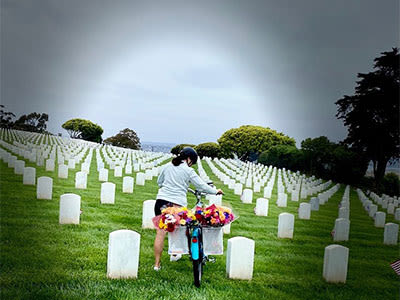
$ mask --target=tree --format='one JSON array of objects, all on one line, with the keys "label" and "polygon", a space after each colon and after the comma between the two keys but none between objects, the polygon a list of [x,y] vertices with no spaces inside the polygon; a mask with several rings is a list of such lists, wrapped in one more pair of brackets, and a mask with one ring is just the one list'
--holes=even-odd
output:
[{"label": "tree", "polygon": [[186,147],[190,147],[194,148],[196,146],[192,144],[179,144],[175,146],[171,149],[170,153],[171,152],[172,154],[179,155],[180,151],[184,148]]},{"label": "tree", "polygon": [[390,172],[392,173],[387,173],[384,177],[382,183],[384,193],[389,195],[392,196],[399,196],[400,194],[400,183],[399,176],[395,173]]},{"label": "tree", "polygon": [[302,170],[302,155],[303,155],[302,151],[291,145],[276,145],[261,153],[258,159],[258,162],[265,165],[271,165],[275,166],[279,168],[285,168],[294,171],[298,170]]},{"label": "tree", "polygon": [[220,147],[217,143],[211,142],[206,142],[208,143],[203,143],[196,146],[195,149],[201,158],[205,156],[208,157],[212,158],[219,157],[220,151]]},{"label": "tree", "polygon": [[307,138],[301,142],[301,148],[304,154],[304,158],[305,168],[306,172],[320,177],[326,177],[326,175],[329,171],[332,159],[333,143],[330,142],[328,138],[324,136],[321,136],[317,138]]},{"label": "tree", "polygon": [[88,120],[81,119],[72,119],[65,122],[62,126],[62,128],[66,129],[69,134],[71,138],[76,138],[99,143],[102,139],[101,136],[104,130],[100,126]]},{"label": "tree", "polygon": [[48,114],[44,113],[40,113],[34,112],[27,115],[23,115],[17,120],[15,122],[13,126],[14,129],[28,131],[32,132],[45,133],[46,131],[48,118]]},{"label": "tree", "polygon": [[259,153],[267,150],[275,145],[295,145],[295,140],[285,135],[267,127],[249,125],[245,125],[238,128],[230,129],[223,133],[221,137],[218,140],[221,150],[221,155],[225,157],[233,157],[233,153],[235,153],[243,160],[248,160],[252,156],[257,157]]},{"label": "tree", "polygon": [[351,96],[346,95],[335,103],[338,107],[338,111],[336,117],[343,120],[344,124],[348,129],[348,134],[344,142],[360,154],[365,156],[373,162],[374,178],[377,187],[384,177],[387,163],[399,159],[400,146],[399,121],[399,94],[400,84],[399,69],[400,65],[399,60],[399,52],[397,48],[393,48],[391,52],[383,52],[381,56],[374,59],[374,71],[366,74],[360,72],[358,75],[359,80],[355,89],[355,94]]},{"label": "tree", "polygon": [[122,130],[121,130],[117,135],[110,137],[104,140],[104,143],[113,145],[114,146],[133,149],[137,150],[141,149],[140,139],[139,138],[136,133],[136,132],[131,129],[127,128],[126,128]]},{"label": "tree", "polygon": [[15,116],[15,114],[11,112],[7,112],[4,105],[0,105],[0,127],[9,129],[13,127],[13,119]]}]

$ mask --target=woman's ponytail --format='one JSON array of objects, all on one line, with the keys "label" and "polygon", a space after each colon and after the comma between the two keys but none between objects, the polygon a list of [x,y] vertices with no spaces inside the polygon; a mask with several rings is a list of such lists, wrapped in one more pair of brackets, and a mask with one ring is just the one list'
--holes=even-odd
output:
[{"label": "woman's ponytail", "polygon": [[172,159],[172,164],[175,166],[179,166],[182,162],[184,159],[181,155],[178,155],[178,156]]}]

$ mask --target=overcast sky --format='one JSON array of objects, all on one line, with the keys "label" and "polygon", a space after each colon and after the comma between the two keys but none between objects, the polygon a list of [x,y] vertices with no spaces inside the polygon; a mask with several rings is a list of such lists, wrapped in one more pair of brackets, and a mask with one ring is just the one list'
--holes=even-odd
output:
[{"label": "overcast sky", "polygon": [[336,109],[334,102],[345,94],[353,94],[357,72],[371,72],[374,57],[399,45],[399,0],[326,1],[320,0],[295,0],[257,1],[253,0],[173,1],[109,1],[87,0],[68,1],[42,0],[1,0],[1,102],[9,110],[19,115],[35,111],[49,113],[49,132],[68,134],[61,127],[62,123],[71,118],[85,118],[101,125],[104,130],[103,139],[127,127],[136,131],[142,141],[181,143],[198,143],[217,140],[225,130],[247,124],[266,126],[295,138],[298,144],[307,137],[327,136],[335,142],[346,137],[346,130],[335,117]]}]

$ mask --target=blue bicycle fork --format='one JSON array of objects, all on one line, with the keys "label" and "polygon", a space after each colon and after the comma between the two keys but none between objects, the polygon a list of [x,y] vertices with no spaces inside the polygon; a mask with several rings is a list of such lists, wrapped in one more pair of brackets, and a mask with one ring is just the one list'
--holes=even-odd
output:
[{"label": "blue bicycle fork", "polygon": [[198,228],[194,228],[193,231],[191,239],[191,243],[190,248],[193,261],[194,260],[198,260],[200,256],[200,249],[199,245],[200,233],[200,229]]}]

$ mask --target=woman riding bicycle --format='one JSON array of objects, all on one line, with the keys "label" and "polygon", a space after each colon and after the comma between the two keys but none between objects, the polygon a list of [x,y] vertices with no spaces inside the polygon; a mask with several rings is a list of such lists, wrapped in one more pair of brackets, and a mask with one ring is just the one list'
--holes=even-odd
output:
[{"label": "woman riding bicycle", "polygon": [[[193,165],[197,163],[198,156],[195,150],[190,147],[184,147],[178,156],[173,159],[172,162],[167,164],[160,174],[157,181],[160,188],[157,195],[154,210],[156,216],[161,215],[161,212],[164,208],[174,206],[178,207],[183,206],[187,206],[187,200],[186,195],[190,182],[199,190],[206,193],[216,195],[223,194],[223,191],[210,186],[201,179],[191,167]],[[154,243],[154,247],[155,261],[154,270],[158,271],[160,268],[161,257],[163,249],[166,232],[162,229],[157,228],[157,231]]]}]

